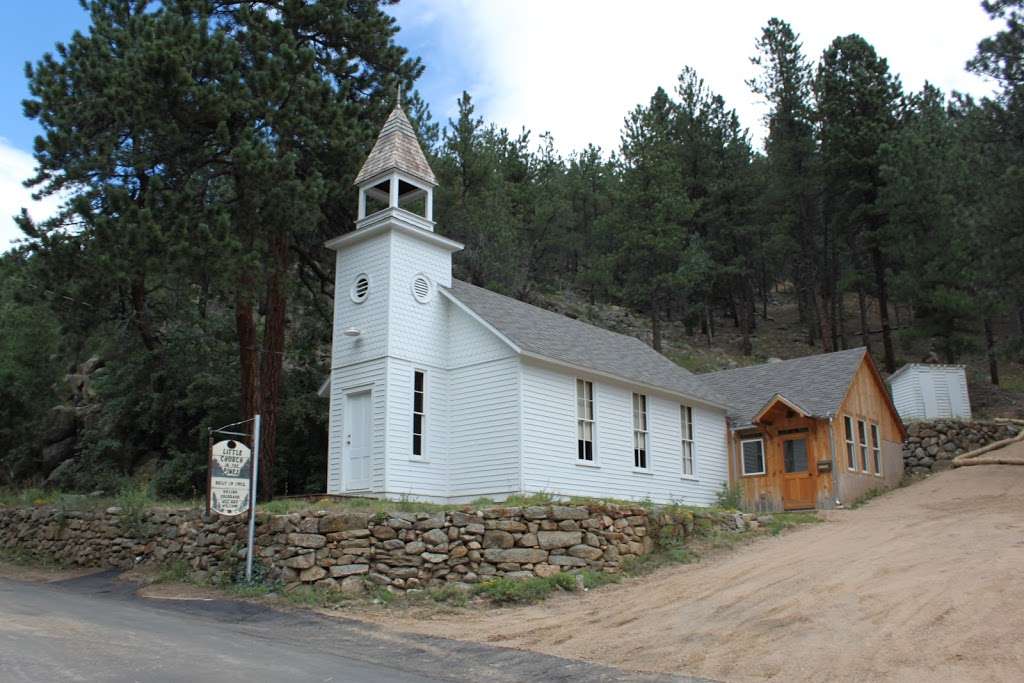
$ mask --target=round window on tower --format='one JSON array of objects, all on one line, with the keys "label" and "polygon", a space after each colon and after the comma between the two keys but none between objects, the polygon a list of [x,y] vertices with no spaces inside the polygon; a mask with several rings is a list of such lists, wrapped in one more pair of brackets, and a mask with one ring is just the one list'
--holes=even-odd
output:
[{"label": "round window on tower", "polygon": [[358,303],[362,303],[367,297],[369,292],[370,284],[368,276],[364,273],[357,276],[350,290],[350,296],[353,302]]},{"label": "round window on tower", "polygon": [[415,299],[421,303],[426,303],[431,299],[433,292],[433,287],[432,283],[428,277],[422,274],[419,274],[414,277],[412,284],[412,292]]}]

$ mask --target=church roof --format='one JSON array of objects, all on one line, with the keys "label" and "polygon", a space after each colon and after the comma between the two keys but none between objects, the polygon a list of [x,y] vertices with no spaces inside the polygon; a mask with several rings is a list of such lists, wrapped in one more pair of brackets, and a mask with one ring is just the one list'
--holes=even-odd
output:
[{"label": "church roof", "polygon": [[379,175],[391,171],[399,171],[432,185],[437,185],[436,178],[424,155],[411,123],[400,106],[396,106],[390,114],[379,134],[376,142],[355,180],[356,186]]},{"label": "church roof", "polygon": [[659,353],[637,338],[609,331],[458,280],[453,280],[450,295],[515,345],[523,353],[543,359],[615,377],[628,383],[641,384],[723,407],[726,401],[694,375]]},{"label": "church roof", "polygon": [[701,380],[726,398],[731,407],[730,414],[736,427],[748,426],[762,409],[778,394],[811,416],[821,418],[836,414],[867,351],[863,346],[858,348],[715,372],[698,375]]}]

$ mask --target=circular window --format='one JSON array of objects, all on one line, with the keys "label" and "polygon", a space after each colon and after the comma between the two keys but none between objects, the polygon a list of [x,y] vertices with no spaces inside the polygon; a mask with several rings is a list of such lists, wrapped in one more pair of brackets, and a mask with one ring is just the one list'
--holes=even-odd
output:
[{"label": "circular window", "polygon": [[357,303],[361,303],[367,298],[369,291],[370,283],[367,275],[364,273],[357,276],[350,290],[350,296],[353,302]]},{"label": "circular window", "polygon": [[419,274],[413,278],[412,287],[412,292],[415,299],[421,303],[427,303],[430,299],[433,292],[433,287],[429,278],[423,274]]}]

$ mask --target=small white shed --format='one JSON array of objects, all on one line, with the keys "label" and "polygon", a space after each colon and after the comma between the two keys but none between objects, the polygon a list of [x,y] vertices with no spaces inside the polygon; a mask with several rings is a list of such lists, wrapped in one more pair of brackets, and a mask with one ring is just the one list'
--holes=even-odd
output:
[{"label": "small white shed", "polygon": [[913,363],[904,366],[887,379],[895,407],[903,421],[949,418],[971,419],[971,410],[964,365],[941,365]]}]

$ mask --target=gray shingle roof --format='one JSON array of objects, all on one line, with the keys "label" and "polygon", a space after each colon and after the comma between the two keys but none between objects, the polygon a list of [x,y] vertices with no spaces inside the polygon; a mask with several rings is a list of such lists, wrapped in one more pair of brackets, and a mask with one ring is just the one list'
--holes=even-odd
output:
[{"label": "gray shingle roof", "polygon": [[400,106],[396,106],[389,116],[380,132],[376,142],[355,180],[356,185],[385,172],[398,170],[433,185],[437,184],[436,178],[425,157],[420,146],[413,127]]},{"label": "gray shingle roof", "polygon": [[748,426],[756,415],[777,393],[814,416],[823,417],[833,414],[839,409],[855,373],[866,352],[864,347],[853,349],[698,375],[701,380],[726,398],[735,427]]},{"label": "gray shingle roof", "polygon": [[619,378],[625,381],[662,389],[708,403],[725,406],[727,401],[691,373],[660,354],[639,339],[609,331],[454,279],[450,294],[526,353]]}]

